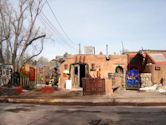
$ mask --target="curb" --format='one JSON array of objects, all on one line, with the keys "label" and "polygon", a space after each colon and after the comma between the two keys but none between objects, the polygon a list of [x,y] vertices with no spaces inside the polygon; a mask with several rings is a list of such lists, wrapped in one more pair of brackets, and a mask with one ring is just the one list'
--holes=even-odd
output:
[{"label": "curb", "polygon": [[100,99],[32,99],[28,98],[26,99],[16,98],[0,97],[0,102],[5,103],[17,103],[34,104],[52,105],[60,105],[58,106],[65,105],[74,105],[91,106],[166,106],[166,99],[165,99],[161,101],[161,99],[155,101],[152,99],[148,98],[143,100],[139,99],[132,99],[118,98]]}]

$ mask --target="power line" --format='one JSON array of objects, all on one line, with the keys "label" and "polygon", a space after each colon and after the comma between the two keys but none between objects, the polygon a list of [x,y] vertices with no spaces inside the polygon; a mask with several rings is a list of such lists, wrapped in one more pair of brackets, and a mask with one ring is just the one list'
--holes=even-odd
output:
[{"label": "power line", "polygon": [[73,49],[75,49],[71,44],[67,42],[63,36],[52,23],[47,17],[44,13],[43,11],[42,13],[41,13],[43,17],[47,22],[49,26],[52,30],[53,32],[54,30],[54,33],[58,34],[62,37],[58,37],[63,41],[69,46]]},{"label": "power line", "polygon": [[[72,45],[68,43],[64,37],[57,29],[47,17],[44,13],[45,12],[41,12],[42,15],[38,17],[41,17],[42,23],[45,23],[55,34],[59,34],[59,37],[57,38],[60,38],[63,42],[67,43],[65,45],[67,44],[69,46],[74,50],[76,50]],[[35,2],[35,4],[36,4],[36,3]],[[54,39],[54,41],[55,41],[55,40]]]},{"label": "power line", "polygon": [[54,17],[57,23],[64,34],[69,41],[75,45],[79,45],[75,43],[74,43],[65,31],[61,24],[56,16],[49,3],[48,0],[46,0],[46,2]]},{"label": "power line", "polygon": [[57,38],[59,38],[69,46],[74,50],[76,49],[64,39],[66,38],[63,38],[63,36],[52,23],[42,11],[42,17],[45,21],[49,27],[55,34],[59,34],[59,37]]}]

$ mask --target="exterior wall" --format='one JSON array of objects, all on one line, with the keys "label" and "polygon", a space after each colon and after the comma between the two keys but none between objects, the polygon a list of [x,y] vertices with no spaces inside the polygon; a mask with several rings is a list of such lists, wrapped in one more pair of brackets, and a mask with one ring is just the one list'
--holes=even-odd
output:
[{"label": "exterior wall", "polygon": [[[161,62],[160,61],[158,62],[154,60],[151,59],[153,58],[150,58],[149,54],[163,54],[166,58],[166,53],[165,51],[161,51],[160,50],[156,51],[144,51],[144,53],[146,56],[147,61],[145,65],[145,69],[142,71],[140,72],[145,73],[150,73],[152,74],[152,78],[151,79],[153,84],[160,83],[160,81],[163,77],[165,83],[166,81],[166,63],[165,61]],[[127,55],[129,55],[128,58],[128,62],[129,64],[129,60],[135,56],[137,54],[134,52],[132,52]]]},{"label": "exterior wall", "polygon": [[69,75],[64,74],[65,70],[70,70],[70,65],[75,63],[79,63],[88,64],[89,68],[89,73],[90,77],[97,77],[97,70],[99,67],[100,71],[100,77],[102,78],[106,78],[108,77],[108,73],[115,73],[115,70],[117,66],[121,66],[125,72],[127,68],[127,56],[125,55],[112,55],[108,61],[104,55],[77,55],[70,57],[66,59],[64,63],[61,64],[60,69],[61,76],[60,77],[59,86],[60,88],[64,88],[66,79],[69,79]]},{"label": "exterior wall", "polygon": [[105,79],[105,93],[106,95],[110,95],[113,94],[112,83],[113,85],[112,80],[113,79]]},{"label": "exterior wall", "polygon": [[146,68],[146,72],[152,73],[152,81],[155,85],[155,83],[160,83],[160,81],[163,77],[165,83],[166,81],[166,65],[157,65],[153,64],[151,65],[147,65]]}]

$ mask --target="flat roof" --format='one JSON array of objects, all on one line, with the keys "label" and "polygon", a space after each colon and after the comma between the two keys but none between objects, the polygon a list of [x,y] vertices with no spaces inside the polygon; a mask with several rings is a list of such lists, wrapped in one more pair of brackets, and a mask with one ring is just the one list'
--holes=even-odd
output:
[{"label": "flat roof", "polygon": [[148,53],[149,57],[153,60],[151,61],[154,61],[155,64],[166,64],[166,58],[164,54],[160,53]]}]

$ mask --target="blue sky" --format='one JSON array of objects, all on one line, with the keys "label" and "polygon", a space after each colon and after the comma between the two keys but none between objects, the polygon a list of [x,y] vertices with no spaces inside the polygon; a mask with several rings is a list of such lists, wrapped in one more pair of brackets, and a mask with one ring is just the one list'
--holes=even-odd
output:
[{"label": "blue sky", "polygon": [[[121,50],[121,42],[123,40],[124,48],[132,51],[136,51],[142,49],[166,49],[166,4],[166,0],[48,0],[56,16],[66,32],[75,44],[71,43],[70,41],[66,40],[70,45],[63,41],[60,35],[50,31],[47,26],[41,25],[44,29],[47,35],[52,37],[51,38],[55,40],[47,40],[42,55],[50,59],[54,58],[57,55],[61,55],[66,52],[72,53],[73,54],[78,53],[78,43],[81,43],[83,53],[83,46],[91,45],[96,47],[96,53],[102,52],[105,53],[106,44],[110,45],[109,46],[109,53],[111,54],[115,52],[119,53]],[[57,23],[51,12],[46,4],[43,9],[43,11],[61,34],[63,33]]]}]

